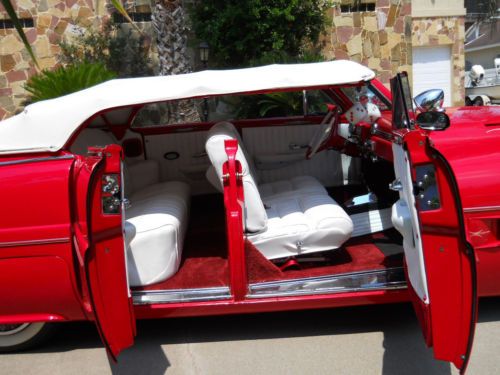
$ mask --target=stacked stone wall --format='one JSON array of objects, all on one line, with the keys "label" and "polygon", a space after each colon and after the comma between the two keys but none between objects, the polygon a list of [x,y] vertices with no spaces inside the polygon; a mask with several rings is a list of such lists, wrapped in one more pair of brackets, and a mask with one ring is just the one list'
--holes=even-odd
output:
[{"label": "stacked stone wall", "polygon": [[[14,0],[12,2],[19,18],[33,19],[34,27],[24,29],[27,38],[34,51],[41,69],[49,69],[57,66],[60,50],[59,43],[63,37],[81,32],[83,28],[100,24],[102,16],[106,14],[104,7],[104,1],[86,0]],[[26,93],[24,85],[28,78],[37,72],[36,68],[15,29],[0,29],[0,119],[10,116],[20,110],[26,98]],[[0,7],[0,19],[8,19],[6,12]]]},{"label": "stacked stone wall", "polygon": [[341,5],[345,1],[339,0],[329,12],[329,16],[332,22],[324,42],[324,53],[327,58],[354,60],[368,66],[376,72],[378,78],[387,86],[391,77],[399,71],[408,71],[411,75],[411,65],[412,61],[411,44],[412,21],[411,14],[411,0],[376,0],[374,12],[341,13]]}]

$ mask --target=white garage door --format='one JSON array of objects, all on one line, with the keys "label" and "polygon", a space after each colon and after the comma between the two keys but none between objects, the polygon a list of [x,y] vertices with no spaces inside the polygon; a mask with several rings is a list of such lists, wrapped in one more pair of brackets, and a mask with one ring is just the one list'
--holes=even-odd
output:
[{"label": "white garage door", "polygon": [[452,75],[451,52],[451,48],[447,46],[435,46],[431,47],[413,47],[413,95],[415,96],[424,91],[430,89],[442,89],[445,95],[444,102],[444,106],[451,106],[451,79]]}]

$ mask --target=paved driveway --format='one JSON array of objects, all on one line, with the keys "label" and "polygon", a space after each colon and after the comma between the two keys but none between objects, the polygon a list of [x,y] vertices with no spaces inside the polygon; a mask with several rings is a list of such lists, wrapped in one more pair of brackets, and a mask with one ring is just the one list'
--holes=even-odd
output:
[{"label": "paved driveway", "polygon": [[[448,364],[433,360],[431,351],[426,348],[410,305],[398,305],[236,316],[226,317],[194,318],[139,322],[136,345],[122,354],[118,365],[110,364],[93,326],[87,323],[65,324],[57,337],[43,347],[35,351],[0,356],[0,374],[44,375],[71,374],[124,374],[252,374],[382,374],[386,375],[415,374],[457,374]],[[481,302],[475,345],[468,374],[500,374],[500,299],[488,299]]]}]

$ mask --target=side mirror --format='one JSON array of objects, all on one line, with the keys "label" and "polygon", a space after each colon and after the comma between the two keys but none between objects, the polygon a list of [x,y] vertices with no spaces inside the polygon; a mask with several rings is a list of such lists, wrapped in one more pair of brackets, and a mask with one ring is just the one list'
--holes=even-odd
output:
[{"label": "side mirror", "polygon": [[450,120],[447,114],[443,112],[435,112],[422,112],[417,115],[416,120],[417,123],[420,128],[428,130],[444,130],[450,126]]},{"label": "side mirror", "polygon": [[413,99],[419,111],[422,112],[438,111],[440,112],[444,111],[443,107],[442,107],[444,99],[444,91],[440,89],[433,89],[422,92]]}]

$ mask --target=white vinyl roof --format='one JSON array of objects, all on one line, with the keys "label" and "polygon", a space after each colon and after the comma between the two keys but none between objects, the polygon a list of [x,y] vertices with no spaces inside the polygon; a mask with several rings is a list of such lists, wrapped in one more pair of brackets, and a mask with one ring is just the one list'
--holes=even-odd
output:
[{"label": "white vinyl roof", "polygon": [[303,64],[271,65],[246,69],[206,71],[172,76],[161,76],[112,80],[84,90],[61,97],[32,104],[26,107],[22,113],[0,122],[0,154],[9,154],[60,150],[79,126],[96,113],[112,108],[155,102],[197,97],[260,92],[265,91],[359,83],[373,79],[376,75],[372,70],[355,62],[343,60],[337,61]]}]

